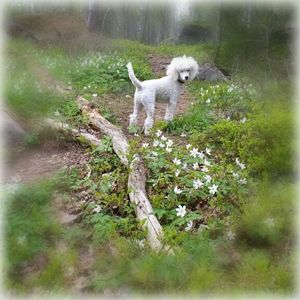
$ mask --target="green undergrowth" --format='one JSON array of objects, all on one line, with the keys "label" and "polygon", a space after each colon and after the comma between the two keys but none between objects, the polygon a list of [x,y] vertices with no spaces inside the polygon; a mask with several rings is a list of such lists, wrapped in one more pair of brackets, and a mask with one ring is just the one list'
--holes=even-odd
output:
[{"label": "green undergrowth", "polygon": [[59,223],[56,210],[53,205],[53,194],[56,184],[53,182],[45,181],[29,185],[13,184],[8,187],[5,204],[6,217],[5,226],[5,262],[4,266],[5,274],[5,287],[15,294],[29,294],[35,292],[43,292],[48,293],[61,292],[68,289],[70,281],[70,275],[65,271],[71,268],[75,268],[78,260],[79,250],[84,247],[75,244],[79,234],[82,242],[86,237],[86,233],[79,227],[74,226],[69,231]]},{"label": "green undergrowth", "polygon": [[20,52],[19,45],[14,45],[13,49],[17,49],[16,52],[9,53],[6,63],[6,72],[4,91],[5,98],[8,106],[16,113],[20,116],[26,119],[30,119],[37,118],[41,116],[49,114],[56,107],[60,105],[63,101],[63,99],[49,88],[44,86],[39,80],[38,75],[32,72],[32,62],[28,59],[26,53]]},{"label": "green undergrowth", "polygon": [[[242,216],[234,215],[236,219],[233,232],[229,231],[212,235],[210,229],[194,231],[181,237],[180,247],[175,247],[173,255],[152,252],[148,247],[147,243],[125,234],[123,229],[132,232],[132,219],[129,223],[131,227],[121,229],[120,222],[117,217],[112,218],[108,206],[102,205],[102,211],[97,213],[87,209],[85,213],[91,215],[85,219],[89,226],[85,227],[74,225],[69,228],[62,228],[53,217],[53,208],[51,204],[52,185],[45,184],[20,189],[8,199],[7,210],[8,216],[6,228],[7,243],[6,248],[6,287],[15,293],[40,293],[67,292],[75,278],[81,275],[79,255],[93,247],[92,256],[93,262],[86,277],[86,292],[112,292],[123,293],[125,288],[126,293],[158,294],[162,293],[175,294],[226,294],[251,292],[252,293],[272,293],[289,294],[293,291],[294,257],[286,254],[291,251],[293,235],[292,227],[293,219],[290,207],[294,204],[292,200],[294,194],[292,186],[278,186],[276,189],[261,185],[259,195],[250,198],[242,207],[244,212]],[[124,202],[118,205],[124,208],[129,204]]]},{"label": "green undergrowth", "polygon": [[295,116],[293,107],[294,105],[291,101],[292,87],[285,81],[285,91],[281,92],[284,82],[268,83],[263,89],[256,88],[252,85],[232,84],[223,84],[209,85],[202,83],[195,83],[190,86],[190,91],[196,99],[187,114],[176,118],[166,127],[166,131],[170,134],[184,132],[188,134],[190,142],[203,147],[213,146],[215,152],[234,159],[238,157],[246,164],[249,171],[253,176],[278,178],[285,176],[292,178],[294,174],[293,161],[295,148],[294,133],[294,124]]},{"label": "green undergrowth", "polygon": [[65,183],[65,189],[71,193],[77,194],[84,191],[93,200],[83,200],[81,204],[81,208],[84,214],[84,223],[92,227],[92,238],[96,243],[106,241],[117,236],[127,237],[133,239],[140,239],[144,237],[142,226],[136,220],[133,205],[129,202],[127,186],[128,175],[126,169],[120,162],[118,157],[113,152],[111,140],[108,138],[102,138],[100,146],[90,149],[89,154],[91,155],[91,159],[84,169],[74,168],[67,172],[63,171],[60,176],[61,182]]},{"label": "green undergrowth", "polygon": [[[85,275],[87,282],[86,292],[123,293],[220,294],[249,292],[290,294],[294,288],[295,263],[294,244],[295,239],[294,224],[295,191],[293,161],[294,147],[293,132],[294,120],[291,85],[285,81],[274,81],[259,85],[239,82],[209,84],[195,81],[187,87],[192,104],[189,110],[169,123],[158,122],[148,138],[137,133],[130,138],[130,160],[137,152],[143,157],[147,170],[146,191],[164,231],[162,243],[173,246],[174,255],[153,252],[147,243],[143,223],[136,220],[134,206],[129,202],[128,171],[113,152],[111,140],[102,136],[100,146],[86,148],[90,158],[82,167],[70,167],[60,171],[53,182],[43,183],[14,190],[14,186],[10,186],[10,195],[7,199],[6,239],[7,245],[6,284],[10,290],[21,292],[59,290],[68,291],[76,278]],[[148,55],[192,55],[200,61],[209,61],[210,46],[162,45],[155,48],[130,41],[115,41],[112,52],[81,53],[71,56],[62,50],[41,48],[12,40],[9,50],[6,89],[7,100],[11,108],[27,118],[49,115],[62,122],[67,121],[76,127],[88,125],[87,118],[81,115],[73,99],[79,94],[92,101],[107,119],[117,124],[117,117],[106,107],[101,105],[101,96],[113,93],[119,95],[134,92],[128,77],[126,67],[128,60],[134,64],[138,79],[152,78]],[[53,76],[62,80],[72,91],[65,97],[57,96],[41,87],[32,70],[32,62],[37,62]],[[60,202],[63,206],[76,208],[83,215],[80,224],[63,229],[54,216],[53,199],[54,191],[60,195]],[[88,272],[81,271],[79,254],[88,250],[89,245],[93,250],[93,261]]]}]

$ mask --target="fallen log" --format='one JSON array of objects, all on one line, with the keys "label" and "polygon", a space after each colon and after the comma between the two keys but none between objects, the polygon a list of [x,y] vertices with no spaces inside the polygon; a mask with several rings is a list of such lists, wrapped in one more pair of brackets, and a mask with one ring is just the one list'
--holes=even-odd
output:
[{"label": "fallen log", "polygon": [[77,104],[80,109],[83,113],[87,114],[89,121],[94,128],[101,131],[112,138],[113,148],[115,152],[118,156],[124,165],[128,166],[128,161],[127,157],[129,149],[129,145],[126,137],[120,129],[119,129],[108,121],[102,116],[93,107],[87,100],[82,97],[78,96],[77,99]]},{"label": "fallen log", "polygon": [[[112,124],[99,114],[95,108],[86,100],[82,97],[78,96],[77,99],[78,106],[84,114],[86,114],[92,126],[112,138],[113,149],[120,159],[123,164],[129,168],[128,188],[130,201],[134,204],[137,217],[138,220],[143,223],[143,227],[147,230],[147,240],[151,248],[157,251],[162,250],[161,238],[163,237],[163,231],[161,226],[153,212],[153,209],[149,200],[147,197],[145,188],[146,178],[146,170],[142,159],[139,155],[135,155],[133,160],[130,162],[128,161],[129,145],[126,137],[121,130]],[[166,247],[163,248],[166,250],[171,250]]]},{"label": "fallen log", "polygon": [[73,127],[66,123],[53,120],[53,119],[48,118],[44,120],[44,125],[45,125],[50,128],[57,130],[69,131],[75,138],[80,137],[85,139],[91,144],[95,146],[99,146],[100,145],[100,141],[93,135],[89,133],[85,130],[81,130],[73,128]]},{"label": "fallen log", "polygon": [[163,232],[162,228],[153,212],[152,207],[147,197],[145,188],[146,176],[146,172],[142,158],[137,154],[130,164],[130,168],[128,182],[128,187],[130,200],[135,204],[136,215],[138,220],[142,221],[146,220],[144,225],[148,231],[148,235],[147,237],[150,247],[156,250],[161,250],[161,245],[160,240],[163,236]]}]

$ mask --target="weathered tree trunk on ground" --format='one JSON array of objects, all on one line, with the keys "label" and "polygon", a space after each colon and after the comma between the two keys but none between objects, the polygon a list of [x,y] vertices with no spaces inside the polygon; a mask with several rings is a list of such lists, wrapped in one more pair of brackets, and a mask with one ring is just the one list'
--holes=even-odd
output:
[{"label": "weathered tree trunk on ground", "polygon": [[[130,200],[135,206],[136,215],[138,220],[143,223],[144,228],[147,230],[147,239],[150,247],[157,251],[162,250],[161,238],[163,237],[163,232],[162,228],[154,214],[151,204],[147,197],[145,188],[146,178],[146,170],[142,159],[139,155],[135,155],[134,159],[130,162],[128,161],[129,145],[126,137],[121,130],[109,122],[98,113],[96,109],[94,109],[88,101],[79,96],[77,99],[77,103],[82,112],[87,115],[91,126],[104,133],[112,138],[113,148],[123,164],[129,167],[128,187]],[[166,248],[164,249],[171,250]]]},{"label": "weathered tree trunk on ground", "polygon": [[136,157],[131,161],[128,182],[128,187],[130,200],[135,204],[137,219],[141,221],[146,220],[144,226],[148,232],[148,242],[151,248],[157,250],[161,250],[162,246],[160,240],[163,236],[163,232],[162,228],[154,214],[152,207],[147,197],[145,188],[146,176],[146,172],[142,158],[137,154]]},{"label": "weathered tree trunk on ground", "polygon": [[85,130],[81,130],[73,128],[73,127],[66,123],[53,120],[53,119],[48,118],[44,120],[44,125],[45,125],[50,128],[57,130],[69,131],[75,137],[80,137],[85,139],[91,144],[95,146],[99,146],[100,145],[100,141],[93,135],[89,133]]},{"label": "weathered tree trunk on ground", "polygon": [[77,99],[77,103],[82,112],[88,115],[89,120],[92,126],[97,129],[101,131],[112,138],[113,148],[115,152],[118,156],[123,164],[128,165],[128,161],[127,157],[129,148],[129,146],[126,138],[122,131],[110,123],[95,110],[88,101],[83,98],[79,96]]}]

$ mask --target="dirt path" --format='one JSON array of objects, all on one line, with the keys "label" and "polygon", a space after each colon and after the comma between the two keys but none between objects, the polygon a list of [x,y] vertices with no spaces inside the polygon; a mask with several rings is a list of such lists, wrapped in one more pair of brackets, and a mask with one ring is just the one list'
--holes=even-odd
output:
[{"label": "dirt path", "polygon": [[5,169],[4,183],[15,183],[15,181],[22,183],[31,183],[42,178],[53,175],[60,169],[64,167],[76,166],[85,164],[89,158],[85,152],[84,148],[71,144],[66,147],[55,147],[47,145],[44,145],[38,148],[22,151],[14,155],[14,157],[6,160],[4,165]]}]

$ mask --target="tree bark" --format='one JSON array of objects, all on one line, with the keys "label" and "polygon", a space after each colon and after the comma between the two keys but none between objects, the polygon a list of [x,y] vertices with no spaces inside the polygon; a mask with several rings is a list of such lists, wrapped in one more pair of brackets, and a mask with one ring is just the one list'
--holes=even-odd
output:
[{"label": "tree bark", "polygon": [[61,122],[48,118],[44,120],[44,125],[45,125],[50,128],[57,130],[69,131],[74,137],[81,137],[87,140],[91,145],[98,146],[100,145],[99,139],[98,139],[93,135],[89,133],[85,130],[82,130],[76,129],[71,126],[67,123]]},{"label": "tree bark", "polygon": [[[138,221],[143,222],[143,226],[147,232],[147,239],[150,247],[157,251],[164,249],[161,243],[161,238],[163,238],[163,232],[162,228],[154,214],[151,204],[147,197],[145,188],[146,180],[146,170],[142,159],[139,155],[135,155],[134,159],[130,163],[127,157],[129,152],[129,145],[126,137],[121,130],[109,122],[98,113],[90,104],[87,100],[79,96],[77,99],[77,103],[82,112],[87,115],[92,126],[112,138],[113,148],[123,164],[129,167],[128,187],[130,200],[135,206],[135,210]],[[165,247],[164,250],[171,250]]]}]

